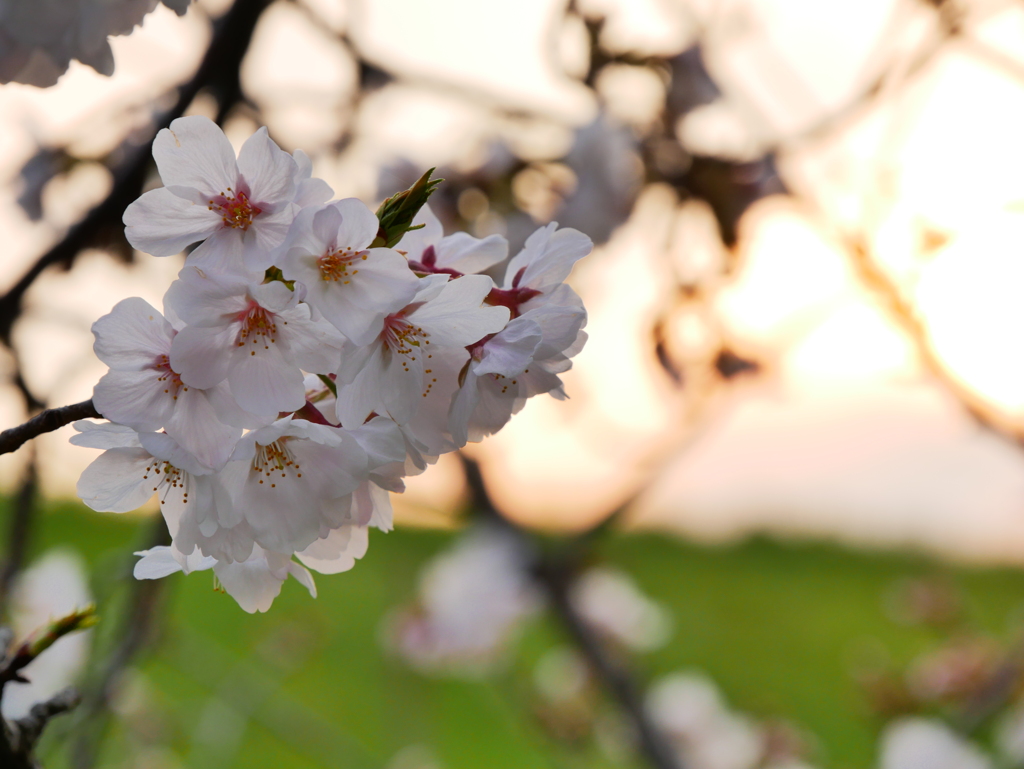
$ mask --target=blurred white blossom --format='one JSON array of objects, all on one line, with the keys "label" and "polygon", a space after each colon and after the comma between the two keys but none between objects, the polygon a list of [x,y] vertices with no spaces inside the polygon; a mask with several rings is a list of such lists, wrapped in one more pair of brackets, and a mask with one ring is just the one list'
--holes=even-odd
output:
[{"label": "blurred white blossom", "polygon": [[[80,557],[71,551],[56,549],[48,552],[18,576],[12,592],[12,622],[15,633],[15,643],[19,643],[32,633],[52,620],[92,603],[84,565]],[[63,636],[23,670],[29,684],[13,682],[4,687],[1,712],[6,719],[25,717],[34,704],[45,701],[73,682],[84,667],[91,642],[91,630]]]},{"label": "blurred white blossom", "polygon": [[604,634],[632,649],[639,651],[651,651],[664,645],[670,637],[672,624],[670,615],[667,610],[644,595],[630,576],[623,571],[607,567],[597,567],[589,570],[579,577],[572,587],[571,599],[575,607],[585,620]]},{"label": "blurred white blossom", "polygon": [[453,672],[474,675],[484,674],[497,661],[523,620],[538,608],[539,599],[527,569],[528,560],[519,542],[500,530],[483,525],[467,533],[450,549],[437,556],[424,570],[420,579],[418,603],[389,618],[387,632],[389,645],[411,665],[425,672]]},{"label": "blurred white blossom", "polygon": [[879,769],[991,769],[993,763],[979,748],[958,735],[939,720],[913,717],[898,720],[888,725],[880,741]]},{"label": "blurred white blossom", "polygon": [[691,769],[755,769],[761,763],[765,746],[761,729],[750,717],[731,711],[723,701],[715,684],[703,675],[692,673],[677,673],[662,679],[648,693],[648,710],[653,721],[666,735],[675,749],[681,763]]},{"label": "blurred white blossom", "polygon": [[109,76],[114,73],[114,58],[107,36],[129,34],[161,1],[179,15],[184,15],[191,0],[8,0],[0,4],[0,83],[17,82],[42,87],[54,85],[73,59],[88,65],[100,73]]}]

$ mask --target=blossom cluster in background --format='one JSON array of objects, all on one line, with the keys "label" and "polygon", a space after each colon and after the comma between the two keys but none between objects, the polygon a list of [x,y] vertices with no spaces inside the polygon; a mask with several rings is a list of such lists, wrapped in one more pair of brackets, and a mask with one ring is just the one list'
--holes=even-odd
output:
[{"label": "blossom cluster in background", "polygon": [[128,34],[161,2],[181,16],[186,12],[191,0],[34,0],[30,2],[13,2],[0,4],[0,83],[18,82],[41,87],[53,86],[74,59],[88,65],[104,75],[113,75],[114,57],[107,36]]},{"label": "blossom cluster in background", "polygon": [[564,281],[576,261],[591,251],[589,237],[550,223],[533,234],[497,283],[485,271],[499,270],[509,247],[500,235],[479,239],[461,233],[445,236],[437,219],[408,193],[385,202],[376,214],[356,199],[327,202],[333,191],[313,174],[304,153],[286,154],[260,129],[243,144],[238,156],[215,123],[199,116],[177,119],[155,139],[152,151],[165,186],[146,193],[125,210],[126,235],[135,248],[157,256],[172,256],[197,243],[165,297],[163,314],[139,298],[125,299],[94,325],[96,355],[111,368],[95,387],[93,404],[109,423],[78,422],[74,444],[105,450],[80,477],[78,495],[94,510],[126,513],[157,494],[174,543],[144,552],[134,571],[139,579],[212,568],[222,587],[248,612],[267,610],[289,573],[316,594],[308,567],[326,574],[348,570],[366,551],[369,527],[392,528],[389,492],[403,491],[403,476],[423,471],[436,457],[497,431],[535,394],[566,397],[559,377],[585,342],[583,302]]}]

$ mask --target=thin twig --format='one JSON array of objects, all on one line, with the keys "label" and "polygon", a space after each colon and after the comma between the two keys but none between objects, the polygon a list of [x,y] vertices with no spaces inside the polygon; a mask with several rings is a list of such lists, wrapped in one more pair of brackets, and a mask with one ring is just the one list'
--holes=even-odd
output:
[{"label": "thin twig", "polygon": [[16,450],[28,441],[45,433],[51,432],[80,419],[101,417],[91,400],[43,411],[22,424],[4,431],[0,435],[0,455],[10,453]]},{"label": "thin twig", "polygon": [[[570,598],[570,589],[576,573],[577,550],[564,550],[561,557],[538,554],[532,572],[549,600],[549,605],[606,689],[630,720],[635,731],[642,752],[651,765],[657,769],[685,769],[663,735],[651,721],[644,705],[640,688],[629,670],[611,656],[598,636],[578,613]],[[497,510],[488,493],[477,463],[460,454],[463,463],[474,509],[493,520],[518,539],[526,540],[529,535]],[[577,543],[590,539],[585,533]]]},{"label": "thin twig", "polygon": [[928,372],[936,379],[956,398],[979,425],[998,434],[1019,448],[1024,445],[1024,431],[998,415],[988,403],[948,370],[935,349],[926,325],[911,302],[906,298],[892,279],[874,260],[865,241],[860,238],[851,238],[847,242],[855,272],[861,283],[875,294],[890,317],[901,329],[914,346],[920,360]]}]

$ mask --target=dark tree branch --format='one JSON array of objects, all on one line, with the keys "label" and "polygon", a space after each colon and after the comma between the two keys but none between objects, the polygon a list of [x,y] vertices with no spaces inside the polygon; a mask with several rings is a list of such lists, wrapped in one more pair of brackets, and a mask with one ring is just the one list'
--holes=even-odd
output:
[{"label": "dark tree branch", "polygon": [[53,717],[67,712],[77,706],[80,700],[78,693],[74,688],[69,687],[62,690],[47,701],[34,705],[27,716],[12,722],[0,719],[0,765],[6,769],[40,769],[40,765],[33,757],[34,748],[44,728]]},{"label": "dark tree branch", "polygon": [[43,411],[22,424],[4,431],[0,435],[0,455],[15,451],[28,441],[45,433],[51,432],[80,419],[91,418],[101,418],[91,399],[79,403]]},{"label": "dark tree branch", "polygon": [[[42,272],[56,264],[71,265],[80,251],[111,235],[122,238],[121,218],[125,208],[139,196],[149,168],[151,141],[143,145],[124,146],[124,160],[113,170],[114,182],[113,188],[105,200],[90,211],[88,215],[66,233],[63,239],[37,260],[22,277],[0,300],[0,341],[9,345],[12,326],[21,313],[25,293]],[[158,121],[157,132],[182,115],[202,88],[211,88],[220,101],[220,118],[224,117],[227,107],[238,95],[238,71],[256,23],[270,0],[236,0],[231,10],[216,22],[213,40],[194,76],[180,88],[177,102]]]},{"label": "dark tree branch", "polygon": [[[630,671],[611,656],[598,636],[579,614],[570,598],[570,589],[577,572],[578,552],[564,550],[561,557],[542,554],[537,554],[532,573],[549,600],[549,606],[611,696],[630,720],[635,731],[641,751],[649,763],[657,769],[685,769],[663,735],[651,721],[645,708],[640,689]],[[500,513],[491,500],[476,462],[460,454],[470,491],[472,506],[518,539],[527,540],[529,535]],[[578,541],[585,542],[591,538],[587,532]],[[604,529],[605,521],[596,528]]]}]

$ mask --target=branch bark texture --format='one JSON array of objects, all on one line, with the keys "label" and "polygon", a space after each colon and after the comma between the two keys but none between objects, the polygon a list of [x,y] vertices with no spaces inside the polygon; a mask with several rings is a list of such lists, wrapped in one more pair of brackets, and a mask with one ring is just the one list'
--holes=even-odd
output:
[{"label": "branch bark texture", "polygon": [[93,418],[101,418],[91,399],[79,403],[43,411],[21,425],[11,428],[0,433],[0,455],[15,451],[28,441],[45,433],[51,432],[80,419]]}]

